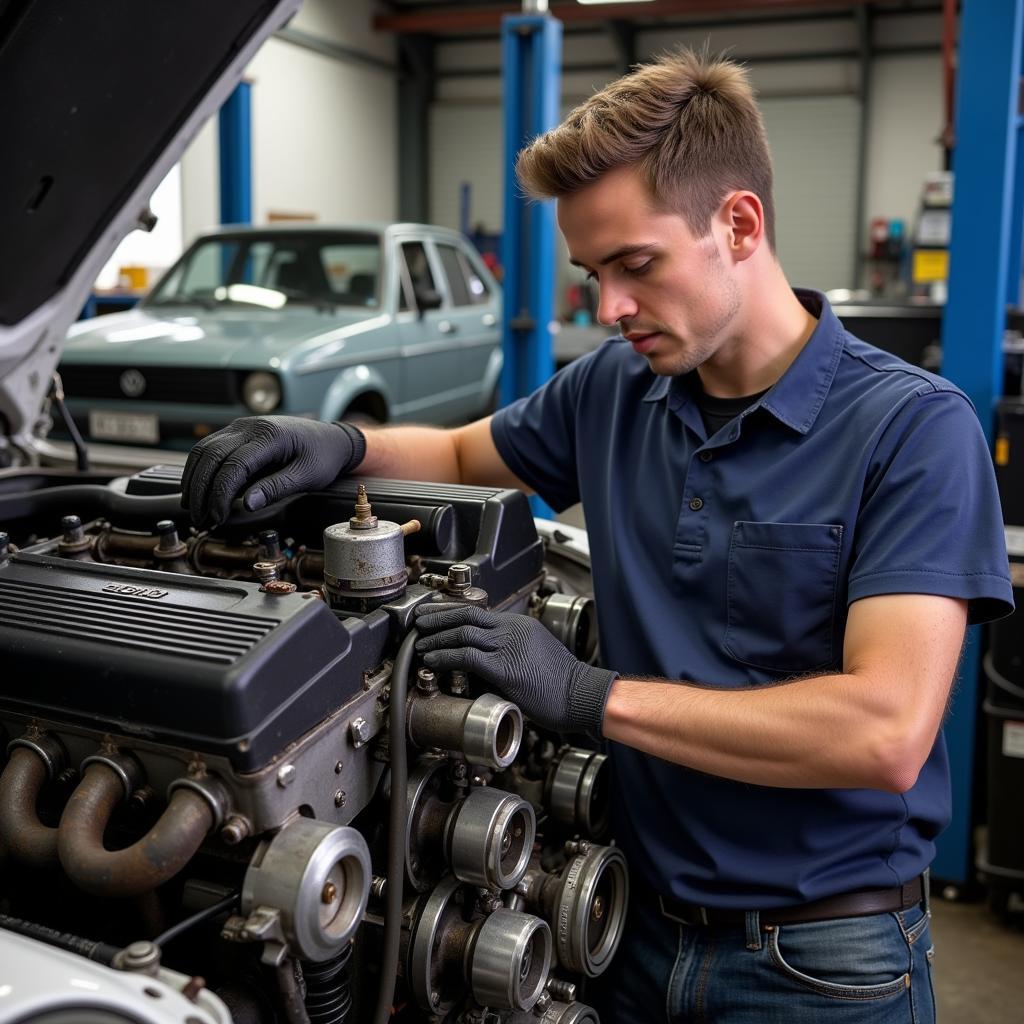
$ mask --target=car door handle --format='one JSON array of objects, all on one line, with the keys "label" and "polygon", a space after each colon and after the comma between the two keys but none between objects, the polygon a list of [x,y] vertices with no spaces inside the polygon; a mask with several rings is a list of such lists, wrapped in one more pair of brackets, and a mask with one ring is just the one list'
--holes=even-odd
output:
[{"label": "car door handle", "polygon": [[497,321],[496,315],[489,313],[483,315],[482,320],[482,324],[487,327],[490,327],[495,325]]},{"label": "car door handle", "polygon": [[451,334],[457,332],[457,325],[447,320],[443,320],[438,323],[438,329],[441,334]]}]

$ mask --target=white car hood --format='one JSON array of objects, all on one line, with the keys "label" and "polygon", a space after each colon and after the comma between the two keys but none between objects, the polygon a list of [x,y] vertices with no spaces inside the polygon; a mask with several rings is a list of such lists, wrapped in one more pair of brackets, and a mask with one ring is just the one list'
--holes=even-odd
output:
[{"label": "white car hood", "polygon": [[93,4],[57,4],[28,0],[0,18],[0,93],[10,101],[0,106],[0,137],[4,138],[4,158],[0,163],[0,321],[0,458],[14,464],[35,462],[34,432],[68,328],[76,318],[100,269],[130,230],[151,224],[148,199],[206,120],[218,112],[263,41],[291,17],[301,0],[243,0],[215,5],[189,0],[168,5],[119,4],[114,17],[98,19]]}]

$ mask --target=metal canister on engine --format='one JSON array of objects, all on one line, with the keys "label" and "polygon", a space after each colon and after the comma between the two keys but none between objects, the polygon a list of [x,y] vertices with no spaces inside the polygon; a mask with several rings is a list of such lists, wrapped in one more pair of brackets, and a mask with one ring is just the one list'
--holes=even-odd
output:
[{"label": "metal canister on engine", "polygon": [[408,571],[405,558],[404,537],[421,529],[418,519],[401,524],[379,519],[373,515],[364,485],[359,484],[354,516],[347,521],[327,527],[324,532],[324,591],[330,607],[349,612],[367,612],[405,593],[408,581]]}]

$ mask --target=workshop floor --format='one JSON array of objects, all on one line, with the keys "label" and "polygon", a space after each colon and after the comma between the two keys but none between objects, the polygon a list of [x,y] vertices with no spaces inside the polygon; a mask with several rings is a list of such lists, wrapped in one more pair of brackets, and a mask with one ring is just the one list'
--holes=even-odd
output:
[{"label": "workshop floor", "polygon": [[1024,1020],[1024,928],[1010,928],[1001,924],[984,903],[950,902],[940,899],[932,899],[932,935],[935,946],[934,979],[939,1024],[1022,1024]]}]

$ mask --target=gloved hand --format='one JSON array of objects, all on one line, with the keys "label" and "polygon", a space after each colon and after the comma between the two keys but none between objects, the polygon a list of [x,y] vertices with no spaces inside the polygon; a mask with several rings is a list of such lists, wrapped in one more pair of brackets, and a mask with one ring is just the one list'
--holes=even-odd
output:
[{"label": "gloved hand", "polygon": [[357,427],[347,423],[327,422],[288,416],[256,416],[241,418],[195,444],[188,457],[182,479],[182,506],[189,510],[194,526],[217,525],[227,518],[231,503],[244,487],[243,506],[251,512],[292,494],[322,489],[342,474],[353,471],[362,461],[366,447],[365,437]]},{"label": "gloved hand", "polygon": [[416,610],[416,625],[423,635],[416,643],[416,651],[425,652],[424,662],[433,670],[463,670],[474,674],[517,704],[530,719],[557,732],[585,732],[595,739],[600,737],[607,696],[618,673],[588,665],[575,658],[538,620],[521,614],[493,613],[470,605],[440,602],[421,605]]}]

